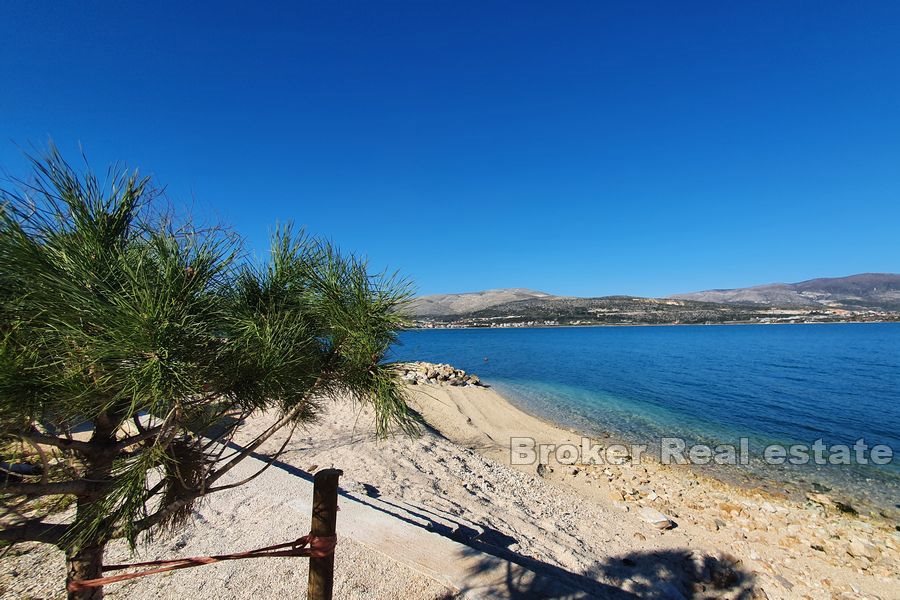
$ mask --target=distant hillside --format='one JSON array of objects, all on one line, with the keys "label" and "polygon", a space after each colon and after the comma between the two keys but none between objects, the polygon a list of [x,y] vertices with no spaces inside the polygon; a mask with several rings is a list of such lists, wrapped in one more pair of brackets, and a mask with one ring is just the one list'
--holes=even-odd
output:
[{"label": "distant hillside", "polygon": [[431,295],[418,298],[411,303],[409,310],[415,317],[449,317],[474,312],[497,305],[514,301],[542,298],[552,298],[551,294],[522,288],[511,288],[507,289],[496,289],[467,293]]},{"label": "distant hillside", "polygon": [[480,323],[491,324],[518,323],[529,321],[539,324],[654,324],[677,323],[719,323],[791,317],[791,313],[754,305],[743,306],[732,304],[721,304],[679,299],[659,299],[624,296],[610,296],[594,298],[569,298],[561,297],[535,298],[504,303],[458,316],[456,320],[464,320],[475,326]]},{"label": "distant hillside", "polygon": [[720,289],[675,295],[671,298],[730,304],[746,304],[787,307],[817,307],[840,308],[852,310],[866,309],[892,311],[900,311],[900,274],[886,274],[868,273],[836,278],[823,278],[794,283],[780,283],[733,289]]},{"label": "distant hillside", "polygon": [[791,284],[776,284],[728,290],[712,290],[663,298],[645,298],[629,296],[611,296],[592,298],[564,297],[522,288],[489,290],[480,292],[426,296],[415,300],[410,311],[420,327],[493,327],[616,324],[717,323],[773,323],[900,320],[900,274],[861,274],[842,278],[817,279]]}]

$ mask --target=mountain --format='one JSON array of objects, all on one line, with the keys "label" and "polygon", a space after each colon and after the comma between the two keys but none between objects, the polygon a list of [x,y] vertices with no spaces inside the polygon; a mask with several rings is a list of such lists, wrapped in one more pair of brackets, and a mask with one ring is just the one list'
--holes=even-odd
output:
[{"label": "mountain", "polygon": [[546,295],[500,303],[480,309],[449,315],[429,316],[417,315],[418,327],[512,327],[578,325],[680,324],[735,323],[822,322],[848,319],[847,315],[840,315],[831,309],[781,308],[755,304],[716,303],[672,298],[647,298],[628,296],[613,296],[590,298],[563,297]]},{"label": "mountain", "polygon": [[900,311],[900,274],[874,273],[868,273],[836,278],[821,278],[795,283],[777,283],[744,288],[728,289],[717,289],[671,296],[672,298],[708,302],[731,304],[745,304],[787,307],[822,307],[855,310],[865,309],[889,311]]},{"label": "mountain", "polygon": [[791,284],[779,283],[746,288],[713,290],[678,295],[667,298],[645,298],[630,296],[612,296],[589,298],[559,296],[522,288],[488,290],[479,292],[425,296],[414,300],[409,311],[420,327],[503,327],[569,325],[697,323],[773,323],[900,320],[900,274],[860,274],[847,277],[815,279]]},{"label": "mountain", "polygon": [[520,288],[509,288],[507,289],[496,289],[467,293],[430,295],[417,298],[410,303],[409,312],[416,317],[447,317],[476,312],[494,306],[510,302],[523,300],[553,298],[554,296],[543,292]]}]

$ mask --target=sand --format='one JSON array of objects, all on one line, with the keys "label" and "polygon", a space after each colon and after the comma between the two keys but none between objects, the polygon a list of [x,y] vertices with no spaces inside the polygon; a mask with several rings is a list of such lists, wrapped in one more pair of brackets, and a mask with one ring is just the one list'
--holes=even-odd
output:
[{"label": "sand", "polygon": [[[411,403],[428,425],[419,438],[374,439],[371,414],[345,401],[333,404],[319,423],[296,433],[281,462],[306,471],[333,466],[343,469],[342,487],[352,493],[427,507],[485,530],[470,544],[532,568],[558,574],[591,590],[594,582],[642,598],[900,598],[900,535],[888,522],[840,514],[836,509],[729,486],[686,469],[653,464],[617,466],[567,466],[552,462],[543,467],[509,465],[509,438],[523,435],[553,444],[579,440],[580,436],[523,413],[491,389],[472,386],[411,385]],[[240,488],[209,497],[196,512],[194,525],[175,535],[163,536],[141,550],[141,557],[185,556],[237,550],[280,542],[303,533],[309,519],[285,509],[295,474],[275,467],[260,478]],[[305,597],[305,562],[296,560],[289,569],[278,558],[215,565],[108,587],[109,598],[250,598]],[[344,538],[336,554],[336,598],[452,598],[461,591],[417,564],[400,561],[350,538]],[[63,569],[59,553],[40,548],[3,559],[0,576],[3,598],[60,598]],[[661,531],[640,516],[650,509],[662,512],[678,525]],[[128,560],[128,552],[120,543],[111,546],[107,560]],[[246,436],[264,427],[272,418],[263,415],[248,422]],[[519,597],[539,597],[519,586]],[[261,451],[272,450],[281,442],[276,438]]]},{"label": "sand", "polygon": [[[524,550],[545,555],[564,568],[589,573],[595,572],[598,559],[606,566],[626,556],[636,561],[660,553],[672,556],[711,557],[734,564],[737,572],[747,579],[743,588],[761,597],[776,598],[900,598],[900,534],[889,520],[842,515],[836,508],[729,485],[687,468],[649,463],[621,466],[567,466],[552,462],[537,475],[537,466],[515,466],[519,471],[553,487],[558,506],[534,546],[524,535]],[[416,387],[413,403],[428,422],[451,441],[508,466],[510,437],[532,437],[539,443],[578,443],[582,436],[523,413],[492,390],[430,385]],[[468,503],[464,510],[507,522],[507,530],[513,538],[529,529],[531,502],[516,502],[517,491],[493,488],[487,502]],[[661,511],[678,523],[674,529],[659,532],[639,516],[645,507]],[[612,569],[616,575],[599,579],[632,587],[627,569]],[[717,590],[722,597],[741,595],[739,590]],[[537,505],[545,505],[539,494],[530,494]],[[681,579],[693,579],[689,567]]]}]

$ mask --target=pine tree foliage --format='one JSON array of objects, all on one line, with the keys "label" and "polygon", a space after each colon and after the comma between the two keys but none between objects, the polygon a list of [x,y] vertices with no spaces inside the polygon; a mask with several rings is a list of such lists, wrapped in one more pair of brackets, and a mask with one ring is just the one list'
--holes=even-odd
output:
[{"label": "pine tree foliage", "polygon": [[[78,174],[53,148],[33,161],[34,176],[17,182],[0,196],[0,432],[5,473],[0,473],[0,539],[47,541],[72,553],[123,536],[134,545],[142,533],[180,525],[200,497],[238,484],[225,475],[275,433],[315,419],[328,401],[344,396],[373,407],[379,435],[417,430],[394,369],[384,358],[404,321],[402,309],[409,296],[406,284],[397,278],[369,274],[365,261],[343,254],[326,242],[282,226],[274,236],[270,258],[264,265],[247,260],[236,235],[218,228],[200,229],[158,211],[159,198],[149,179],[114,167],[103,179],[88,170]],[[278,414],[275,424],[252,441],[228,447],[247,418],[263,411]],[[35,463],[32,473],[11,473],[13,464]],[[72,514],[66,522],[58,523],[58,514]],[[74,503],[69,513],[56,511]]]}]

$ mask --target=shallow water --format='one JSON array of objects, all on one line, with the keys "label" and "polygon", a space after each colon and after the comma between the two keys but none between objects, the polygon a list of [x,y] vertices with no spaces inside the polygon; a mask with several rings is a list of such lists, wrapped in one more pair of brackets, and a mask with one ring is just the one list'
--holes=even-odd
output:
[{"label": "shallow water", "polygon": [[870,324],[619,327],[519,329],[424,330],[403,332],[394,359],[446,362],[482,377],[524,410],[593,436],[606,434],[658,448],[661,438],[682,438],[688,443],[739,445],[742,437],[749,438],[751,464],[732,467],[699,467],[761,476],[774,485],[825,486],[844,496],[882,508],[895,507],[900,500],[900,457],[887,464],[815,465],[770,465],[761,460],[764,446],[774,443],[811,445],[820,438],[826,447],[864,440],[869,447],[880,444],[900,453],[900,323]]}]

